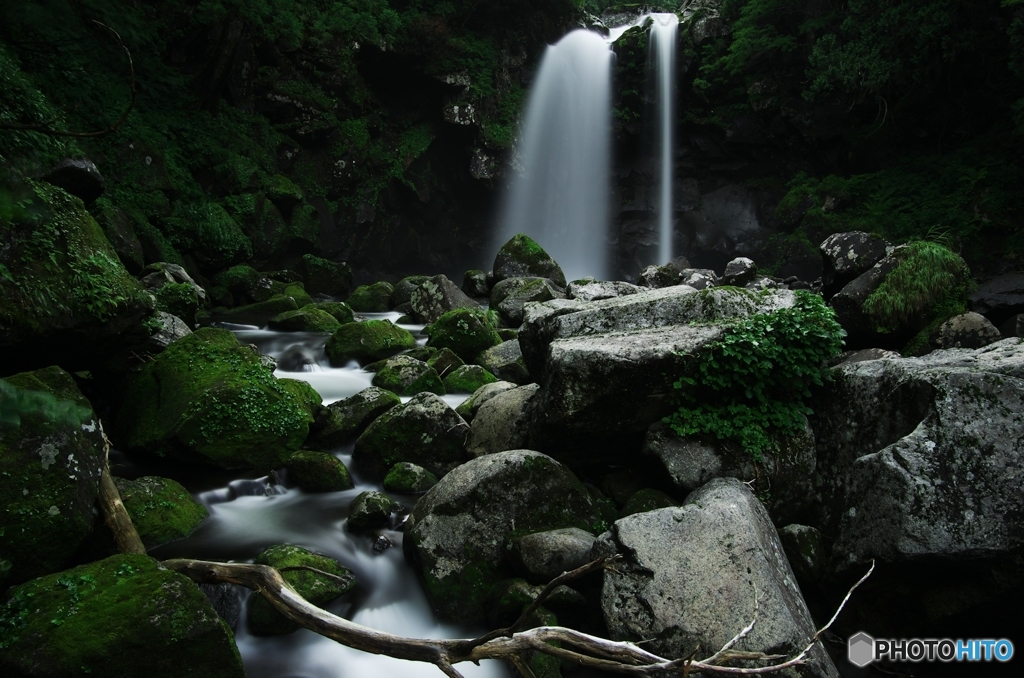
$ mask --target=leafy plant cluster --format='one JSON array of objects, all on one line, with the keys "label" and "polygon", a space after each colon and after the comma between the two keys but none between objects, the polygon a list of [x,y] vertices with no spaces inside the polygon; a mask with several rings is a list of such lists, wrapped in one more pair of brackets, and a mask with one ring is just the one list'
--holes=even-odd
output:
[{"label": "leafy plant cluster", "polygon": [[845,333],[821,298],[808,292],[797,292],[795,306],[754,316],[730,327],[722,338],[694,355],[686,357],[682,373],[672,386],[680,407],[664,421],[680,436],[707,435],[739,445],[758,460],[775,446],[773,436],[797,434],[805,428],[812,386],[820,386],[827,377],[824,361],[840,353]]},{"label": "leafy plant cluster", "polygon": [[800,173],[789,184],[787,193],[778,205],[777,214],[780,220],[798,226],[816,244],[830,234],[850,230],[874,232],[894,242],[905,242],[918,237],[944,241],[961,251],[970,263],[990,257],[992,251],[1024,253],[1024,240],[1019,232],[1024,215],[1024,204],[1019,197],[1019,186],[1024,185],[1024,167],[1012,146],[1005,145],[997,134],[980,139],[948,154],[905,158],[899,163],[880,171],[843,177],[831,175],[818,179]]}]

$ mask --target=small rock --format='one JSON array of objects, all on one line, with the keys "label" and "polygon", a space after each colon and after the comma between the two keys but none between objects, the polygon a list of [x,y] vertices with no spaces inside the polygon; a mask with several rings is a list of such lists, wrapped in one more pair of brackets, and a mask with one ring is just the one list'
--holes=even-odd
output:
[{"label": "small rock", "polygon": [[482,366],[500,380],[508,381],[520,384],[530,383],[530,375],[523,358],[522,351],[518,339],[503,342],[483,352],[474,358],[474,362]]},{"label": "small rock", "polygon": [[420,466],[407,462],[400,462],[392,467],[383,481],[383,485],[386,490],[402,494],[422,494],[438,483],[438,479],[434,474]]},{"label": "small rock", "polygon": [[751,259],[744,257],[739,257],[734,259],[727,264],[723,275],[721,279],[721,284],[734,286],[743,287],[754,280],[757,274],[757,268],[755,263]]},{"label": "small rock", "polygon": [[334,492],[352,489],[353,483],[349,473],[343,462],[334,455],[323,452],[307,450],[301,450],[290,456],[285,465],[290,479],[303,490],[309,492]]},{"label": "small rock", "polygon": [[452,371],[444,380],[444,387],[448,393],[473,393],[484,385],[498,381],[490,372],[478,365],[464,365]]},{"label": "small rock", "polygon": [[497,253],[492,270],[496,282],[512,277],[536,276],[549,279],[556,285],[564,288],[566,284],[565,276],[558,264],[546,252],[542,247],[528,236],[521,233],[516,235],[502,246]]},{"label": "small rock", "polygon": [[389,359],[377,370],[372,381],[373,386],[386,389],[400,396],[410,396],[423,392],[428,392],[440,395],[445,395],[446,389],[436,371],[426,363],[403,355],[399,355]]},{"label": "small rock", "polygon": [[949,319],[938,328],[932,344],[939,349],[960,348],[977,349],[999,341],[1003,338],[999,330],[985,317],[975,312],[969,312]]},{"label": "small rock", "polygon": [[88,206],[92,204],[104,192],[106,185],[105,180],[94,163],[90,160],[85,158],[78,159],[65,159],[61,161],[49,172],[43,176],[43,180],[58,187],[79,198]]},{"label": "small rock", "polygon": [[481,406],[490,399],[501,393],[517,388],[517,384],[506,381],[496,381],[496,382],[483,385],[474,392],[469,398],[456,408],[456,412],[468,422],[472,421]]},{"label": "small rock", "polygon": [[573,570],[588,563],[595,539],[594,535],[582,529],[572,527],[529,534],[513,540],[513,551],[523,569],[536,581],[548,582],[564,572]]},{"label": "small rock", "polygon": [[474,416],[466,446],[467,452],[474,457],[515,449],[522,449],[529,439],[529,413],[527,407],[530,400],[539,390],[539,385],[531,384],[496,394],[481,405]]},{"label": "small rock", "polygon": [[387,411],[401,403],[400,398],[391,391],[372,386],[351,396],[328,405],[324,421],[318,421],[314,433],[309,442],[327,448],[332,448],[349,442],[364,432],[371,423]]},{"label": "small rock", "polygon": [[391,515],[401,509],[400,505],[384,493],[376,491],[368,491],[358,494],[349,507],[349,515],[346,526],[350,531],[361,531],[384,528],[390,525]]},{"label": "small rock", "polygon": [[464,275],[464,281],[461,289],[468,297],[485,297],[489,296],[489,290],[486,273],[481,270],[467,270]]}]

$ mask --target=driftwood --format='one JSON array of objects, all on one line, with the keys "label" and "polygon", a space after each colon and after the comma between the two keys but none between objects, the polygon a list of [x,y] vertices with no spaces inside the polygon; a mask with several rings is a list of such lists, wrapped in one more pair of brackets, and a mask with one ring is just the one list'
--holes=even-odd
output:
[{"label": "driftwood", "polygon": [[[586,667],[631,675],[648,676],[666,674],[766,675],[809,662],[809,655],[821,636],[834,622],[856,588],[870,576],[875,565],[852,587],[829,622],[815,633],[801,652],[791,657],[753,652],[736,651],[732,648],[756,627],[758,611],[758,595],[755,587],[752,620],[720,649],[705,659],[696,661],[693,656],[677,659],[662,658],[629,642],[613,641],[559,626],[543,626],[520,630],[530,615],[563,583],[609,566],[617,557],[599,559],[553,579],[518,620],[510,626],[473,639],[434,640],[402,637],[354,623],[311,604],[292,589],[277,569],[265,565],[215,562],[189,559],[172,559],[161,562],[164,567],[183,574],[198,583],[229,583],[244,586],[261,595],[284,616],[299,625],[354,649],[395,658],[434,664],[449,678],[462,678],[455,664],[490,659],[506,659],[526,678],[535,678],[527,663],[532,653],[539,652]],[[123,535],[116,542],[126,552],[137,553],[142,544],[111,480],[108,467],[104,465],[101,503],[108,525]],[[765,661],[765,666],[741,667],[725,665],[733,661]]]}]

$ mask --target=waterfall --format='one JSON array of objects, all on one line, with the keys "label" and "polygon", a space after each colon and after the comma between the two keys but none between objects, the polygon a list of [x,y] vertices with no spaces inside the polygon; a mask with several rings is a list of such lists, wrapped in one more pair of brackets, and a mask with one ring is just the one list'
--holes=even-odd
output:
[{"label": "waterfall", "polygon": [[658,180],[659,184],[659,197],[657,211],[659,226],[659,244],[658,261],[663,264],[673,259],[673,176],[675,73],[678,16],[670,13],[656,13],[650,15],[653,21],[650,29],[649,60],[653,70],[655,90],[654,102],[657,113],[656,133],[655,137],[659,160]]},{"label": "waterfall", "polygon": [[559,263],[569,280],[591,275],[603,279],[608,275],[607,250],[608,205],[610,184],[610,88],[612,53],[606,39],[596,33],[581,29],[570,33],[546,50],[528,99],[519,148],[521,171],[514,177],[503,208],[497,248],[516,233],[523,232],[533,238]]}]

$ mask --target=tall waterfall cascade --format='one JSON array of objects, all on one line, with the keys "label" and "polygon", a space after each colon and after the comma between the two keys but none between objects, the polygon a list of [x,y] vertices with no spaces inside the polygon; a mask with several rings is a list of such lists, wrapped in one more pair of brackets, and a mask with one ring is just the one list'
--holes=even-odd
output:
[{"label": "tall waterfall cascade", "polygon": [[559,263],[569,280],[589,275],[604,279],[608,274],[608,234],[611,150],[611,75],[613,56],[609,42],[597,33],[579,28],[546,49],[530,93],[520,135],[518,169],[502,209],[498,246],[517,233],[525,233],[535,240]]},{"label": "tall waterfall cascade", "polygon": [[663,263],[673,260],[673,176],[675,83],[676,45],[679,20],[674,13],[656,13],[650,15],[652,19],[649,46],[649,62],[653,71],[654,89],[654,104],[657,112],[655,141],[658,158],[658,200],[657,209],[659,242],[658,261]]}]

